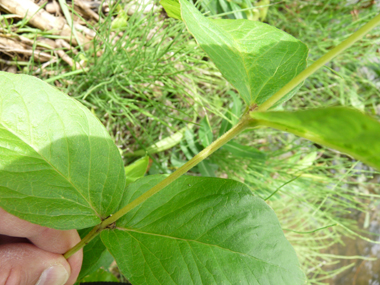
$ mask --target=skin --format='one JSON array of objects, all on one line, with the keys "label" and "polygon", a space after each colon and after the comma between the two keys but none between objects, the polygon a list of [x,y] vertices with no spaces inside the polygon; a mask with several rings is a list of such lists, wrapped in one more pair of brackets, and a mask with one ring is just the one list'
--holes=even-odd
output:
[{"label": "skin", "polygon": [[65,285],[70,285],[74,284],[80,271],[83,257],[82,250],[77,252],[67,260],[62,255],[81,240],[76,230],[70,230],[64,231],[48,228],[28,222],[10,214],[0,207],[0,285],[16,285],[20,284],[27,285],[35,285],[40,276],[45,269],[54,265],[61,264],[71,274]]}]

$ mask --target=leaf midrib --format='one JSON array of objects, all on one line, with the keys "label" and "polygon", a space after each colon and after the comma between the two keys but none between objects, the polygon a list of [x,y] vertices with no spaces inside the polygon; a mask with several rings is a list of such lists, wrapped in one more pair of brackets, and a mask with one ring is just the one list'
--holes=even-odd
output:
[{"label": "leaf midrib", "polygon": [[286,271],[288,271],[288,269],[261,259],[254,256],[249,255],[245,253],[234,251],[230,249],[222,247],[218,245],[205,243],[197,240],[187,239],[181,238],[165,235],[155,233],[151,233],[138,230],[134,229],[126,228],[116,227],[116,229],[125,232],[134,232],[138,233],[152,236],[156,236],[165,238],[183,241],[188,243],[191,242],[197,243],[208,246],[213,247],[215,247],[223,250],[228,251],[234,254],[238,254],[244,256],[244,257],[253,258],[259,261],[269,265],[277,267]]},{"label": "leaf midrib", "polygon": [[83,198],[88,204],[89,206],[88,208],[92,209],[96,215],[100,218],[100,216],[97,212],[92,206],[83,194],[79,190],[76,185],[73,184],[71,180],[66,177],[54,166],[31,144],[30,145],[20,137],[9,129],[7,126],[2,123],[0,123],[1,126],[7,131],[16,137],[25,144],[33,149],[42,159],[44,161],[55,171],[65,179]]}]

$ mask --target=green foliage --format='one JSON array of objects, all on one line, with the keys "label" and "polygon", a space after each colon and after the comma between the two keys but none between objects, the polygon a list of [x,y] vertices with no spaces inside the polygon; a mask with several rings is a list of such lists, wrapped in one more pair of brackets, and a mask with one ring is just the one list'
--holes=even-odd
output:
[{"label": "green foliage", "polygon": [[80,229],[95,225],[115,211],[119,204],[125,184],[125,176],[123,163],[118,150],[105,129],[89,110],[74,100],[38,79],[23,75],[16,75],[0,72],[1,99],[0,131],[2,147],[1,158],[1,178],[0,205],[9,212],[29,221],[57,229]]},{"label": "green foliage", "polygon": [[129,19],[127,12],[123,10],[123,9],[119,4],[117,7],[118,13],[117,17],[112,21],[111,25],[111,29],[116,31],[125,30],[128,26],[128,17]]},{"label": "green foliage", "polygon": [[[305,68],[308,49],[303,43],[282,31],[263,23],[243,20],[211,20],[204,17],[189,3],[185,0],[180,0],[182,17],[188,29],[194,36],[201,48],[205,51],[221,72],[224,77],[237,89],[240,95],[247,105],[255,104],[260,105],[270,97]],[[295,94],[296,89],[277,103],[279,104],[289,99]]]},{"label": "green foliage", "polygon": [[181,15],[180,5],[178,0],[161,0],[160,3],[164,8],[169,17],[170,17],[174,18],[178,20],[182,20]]},{"label": "green foliage", "polygon": [[264,153],[253,147],[249,146],[242,145],[238,143],[232,141],[225,144],[223,148],[230,152],[232,154],[236,157],[241,157],[245,158],[249,157],[261,161],[265,160],[265,153]]},{"label": "green foliage", "polygon": [[[339,55],[322,70],[311,75],[299,91],[285,107],[289,109],[302,108],[316,108],[326,106],[335,106],[340,105],[351,106],[368,113],[376,114],[375,106],[379,104],[377,99],[380,95],[378,84],[379,78],[370,66],[376,65],[377,51],[377,42],[380,35],[380,29],[374,29],[369,37],[365,37],[344,53]],[[269,24],[281,29],[307,44],[310,50],[308,58],[309,65],[337,45],[379,13],[379,7],[375,5],[368,5],[369,1],[353,1],[325,0],[308,1],[300,0],[296,1],[286,0],[269,9],[267,19]]]},{"label": "green foliage", "polygon": [[250,0],[202,0],[200,1],[191,1],[197,3],[206,13],[210,13],[211,15],[222,16],[228,19],[246,19],[254,21],[260,20],[261,21],[265,21],[270,2],[270,0],[262,0],[258,1]]},{"label": "green foliage", "polygon": [[[291,112],[257,112],[256,108],[274,95],[298,74],[299,80],[276,102],[275,106],[289,99],[305,78],[301,70],[306,66],[307,47],[291,36],[266,24],[244,20],[211,20],[205,17],[187,1],[180,0],[182,18],[188,29],[228,81],[235,86],[245,104],[245,112],[238,95],[231,93],[233,103],[225,115],[219,131],[220,138],[211,144],[215,133],[207,116],[200,121],[198,134],[189,127],[176,132],[140,151],[138,155],[157,153],[179,144],[188,161],[175,160],[179,168],[170,175],[144,176],[150,160],[147,156],[124,168],[120,152],[105,129],[93,114],[76,101],[67,97],[42,81],[29,77],[0,73],[0,114],[2,143],[0,171],[0,206],[18,216],[35,223],[60,229],[81,228],[82,241],[64,255],[70,256],[88,243],[80,278],[113,279],[106,271],[93,272],[100,266],[108,266],[114,256],[122,273],[135,284],[218,284],[223,283],[264,284],[302,284],[306,281],[295,252],[284,236],[283,230],[300,234],[319,232],[318,228],[307,231],[301,231],[305,217],[293,217],[289,207],[308,207],[314,204],[312,220],[317,224],[328,219],[334,223],[321,225],[321,229],[345,224],[334,217],[334,208],[325,201],[336,198],[335,191],[337,187],[318,173],[305,175],[303,171],[312,165],[318,154],[314,149],[305,157],[294,154],[273,174],[278,165],[264,151],[241,141],[231,139],[251,127],[271,126],[288,131],[349,153],[374,166],[380,166],[376,156],[379,149],[379,123],[355,110],[332,108]],[[114,115],[121,109],[134,118],[130,110],[140,111],[152,119],[153,128],[160,123],[170,127],[169,118],[155,115],[160,106],[148,100],[143,104],[131,97],[137,91],[127,88],[130,78],[150,78],[154,83],[158,79],[172,84],[172,91],[176,90],[175,81],[165,80],[172,75],[173,56],[166,57],[173,43],[157,44],[157,40],[144,35],[142,39],[131,42],[144,51],[134,47],[125,52],[122,45],[116,49],[111,44],[105,54],[115,52],[128,59],[128,71],[124,72],[120,62],[110,62],[111,68],[105,65],[106,56],[91,76],[111,73],[107,82],[102,75],[94,87],[85,79],[79,88],[78,97],[95,111],[96,104],[116,104],[108,114]],[[221,165],[212,157],[205,159],[221,147],[219,153],[228,153],[226,171],[234,172],[232,160],[238,158],[241,172],[233,174],[235,179],[244,180],[246,184],[228,179],[181,176],[194,167],[204,176],[215,176]],[[276,215],[263,199],[274,206],[285,204],[277,213],[290,227],[282,229]],[[348,208],[349,202],[356,202],[354,197],[346,193],[343,200],[335,202]],[[132,31],[139,31],[139,20],[130,18],[128,22]],[[305,188],[310,188],[310,196],[297,195]],[[326,196],[314,195],[315,187]],[[203,99],[194,96],[190,105]],[[166,89],[159,97],[170,96]],[[273,175],[281,175],[283,180],[273,179]],[[189,121],[184,110],[183,122]],[[289,193],[287,197],[280,195],[283,190]],[[324,214],[317,212],[323,207]]]},{"label": "green foliage", "polygon": [[380,152],[380,123],[374,119],[365,115],[358,110],[339,107],[329,107],[331,108],[312,109],[293,112],[250,112],[251,117],[257,120],[257,124],[276,128],[285,131],[290,132],[318,143],[338,150],[347,153],[360,160],[380,170],[380,159],[378,155]]},{"label": "green foliage", "polygon": [[[77,280],[84,281],[84,278],[92,274],[96,274],[96,271],[101,267],[107,268],[113,260],[113,258],[108,251],[102,242],[99,235],[94,238],[94,239],[89,242],[83,250],[83,261],[80,273]],[[90,232],[91,228],[79,230],[80,237],[83,238]]]},{"label": "green foliage", "polygon": [[125,167],[126,183],[127,185],[144,176],[147,171],[149,163],[149,159],[148,155],[143,157],[137,160],[132,164]]},{"label": "green foliage", "polygon": [[200,123],[199,136],[201,142],[204,148],[205,147],[206,147],[212,143],[213,139],[213,134],[212,129],[208,120],[207,121],[207,117],[204,117],[201,121]]},{"label": "green foliage", "polygon": [[182,129],[172,135],[161,140],[148,147],[144,150],[138,150],[134,152],[125,154],[127,156],[141,156],[145,154],[153,154],[158,153],[171,148],[180,143],[181,140],[183,139],[184,133],[186,130],[186,128],[182,128]]},{"label": "green foliage", "polygon": [[[93,48],[86,52],[88,70],[72,75],[64,70],[64,65],[50,65],[45,68],[47,74],[52,73],[58,76],[45,79],[89,108],[103,123],[119,148],[123,150],[123,157],[126,164],[131,162],[130,156],[143,156],[147,153],[162,152],[162,148],[148,148],[155,145],[163,138],[170,137],[189,124],[201,108],[206,108],[212,114],[221,114],[225,111],[220,106],[227,100],[225,94],[227,87],[216,68],[209,62],[203,60],[204,53],[189,36],[183,23],[169,19],[163,19],[160,11],[151,11],[146,14],[139,10],[128,18],[128,27],[121,36],[115,36],[111,30],[112,18],[107,16],[103,24],[99,24]],[[173,137],[177,144],[182,137],[177,135]],[[165,154],[159,154],[160,161],[165,161]],[[169,143],[164,146],[170,148]],[[77,62],[82,60],[76,57]]]},{"label": "green foliage", "polygon": [[100,268],[95,272],[88,276],[83,279],[79,284],[82,284],[82,282],[86,283],[87,282],[113,282],[117,282],[119,281],[112,273],[108,272],[103,269]]},{"label": "green foliage", "polygon": [[[262,284],[304,284],[304,275],[300,269],[295,252],[283,235],[281,227],[274,213],[264,201],[252,195],[251,191],[243,184],[235,181],[215,178],[182,177],[117,221],[117,230],[102,231],[101,238],[117,262],[122,273],[134,284],[221,284],[225,283]],[[149,176],[129,186],[120,207],[126,205],[158,183],[164,177],[160,176]]]}]

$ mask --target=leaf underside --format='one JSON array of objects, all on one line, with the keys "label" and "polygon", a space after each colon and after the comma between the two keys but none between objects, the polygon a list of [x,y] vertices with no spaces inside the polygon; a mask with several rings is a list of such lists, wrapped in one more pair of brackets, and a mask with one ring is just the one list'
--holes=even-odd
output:
[{"label": "leaf underside", "polygon": [[9,212],[28,221],[52,228],[62,229],[85,228],[99,223],[101,219],[114,212],[118,207],[125,184],[125,177],[123,163],[117,148],[103,126],[95,116],[81,104],[42,81],[34,77],[0,72],[0,206]]},{"label": "leaf underside", "polygon": [[323,108],[289,112],[251,112],[250,114],[253,119],[257,120],[258,124],[267,126],[292,133],[315,142],[351,155],[355,158],[366,163],[371,166],[380,170],[380,123],[371,117],[368,116],[355,109],[343,107],[331,107],[329,108]]},{"label": "leaf underside", "polygon": [[[132,284],[278,284],[304,284],[304,275],[300,269],[295,252],[284,236],[276,216],[269,206],[261,199],[252,195],[249,189],[243,184],[235,181],[215,178],[181,177],[117,221],[115,230],[106,230],[101,233],[101,239],[114,257],[121,271]],[[129,186],[120,206],[127,204],[162,180],[163,176],[149,176],[139,180]]]},{"label": "leaf underside", "polygon": [[[274,94],[305,68],[308,50],[305,44],[286,33],[272,26],[257,21],[241,20],[211,20],[205,17],[191,4],[186,0],[180,0],[182,17],[188,29],[202,48],[215,64],[222,74],[238,91],[240,95],[247,105],[255,104],[260,105]],[[282,103],[291,98],[298,89],[297,87],[280,100],[275,106]]]}]

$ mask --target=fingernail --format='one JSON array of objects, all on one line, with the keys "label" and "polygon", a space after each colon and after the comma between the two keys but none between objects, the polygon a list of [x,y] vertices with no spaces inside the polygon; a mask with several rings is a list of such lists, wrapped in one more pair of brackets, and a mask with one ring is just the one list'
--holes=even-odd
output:
[{"label": "fingernail", "polygon": [[52,266],[44,270],[36,284],[37,285],[64,285],[68,279],[69,278],[69,274],[63,265],[58,264],[53,266]]}]

